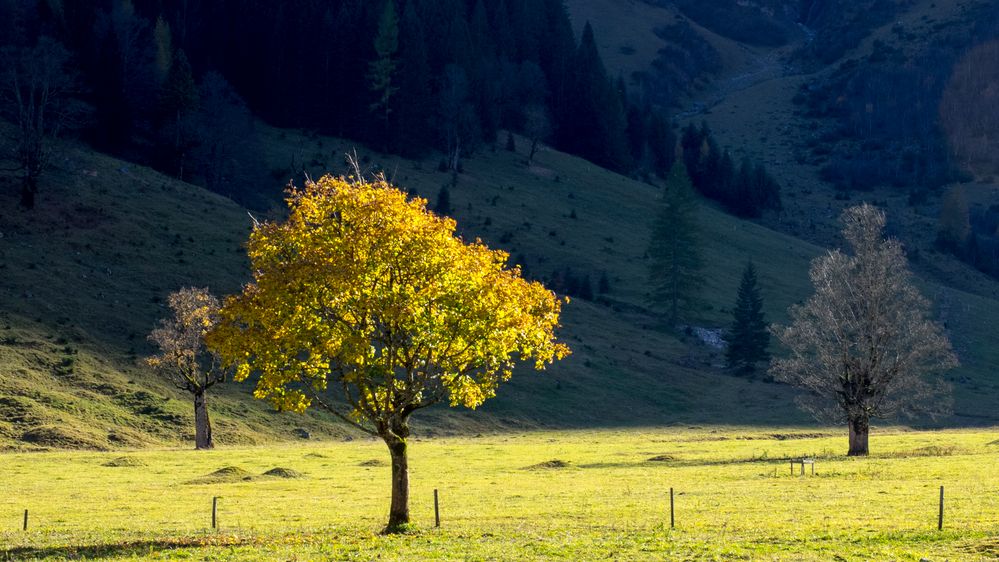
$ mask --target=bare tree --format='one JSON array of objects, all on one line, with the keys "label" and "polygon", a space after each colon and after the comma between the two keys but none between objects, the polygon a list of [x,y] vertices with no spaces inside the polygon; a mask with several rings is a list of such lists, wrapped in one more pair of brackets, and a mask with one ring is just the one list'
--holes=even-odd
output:
[{"label": "bare tree", "polygon": [[930,305],[913,284],[901,244],[896,239],[884,239],[885,215],[875,207],[866,204],[847,209],[842,216],[843,234],[853,250],[853,256],[834,250],[814,260],[809,273],[816,292],[805,304],[793,306],[790,311],[791,326],[774,326],[771,331],[790,351],[789,356],[772,361],[771,372],[776,379],[802,388],[807,392],[801,403],[806,409],[824,421],[848,422],[849,427],[849,455],[868,455],[869,420],[919,412],[932,414],[947,411],[951,403],[943,381],[927,382],[924,375],[955,367],[959,363],[940,324],[928,320]]},{"label": "bare tree", "polygon": [[79,123],[85,113],[85,107],[72,96],[78,93],[76,75],[69,69],[70,55],[60,43],[48,37],[41,37],[34,47],[9,47],[0,52],[0,111],[14,122],[16,170],[22,174],[21,204],[26,208],[34,208],[40,178],[49,163],[52,142],[65,129]]},{"label": "bare tree", "polygon": [[551,123],[547,111],[543,105],[539,104],[531,104],[525,108],[524,115],[524,132],[531,142],[528,159],[532,163],[540,142],[547,141],[552,132]]},{"label": "bare tree", "polygon": [[172,293],[167,300],[172,313],[172,317],[161,320],[159,326],[151,332],[149,339],[160,348],[160,354],[147,358],[147,363],[178,388],[192,394],[194,399],[196,442],[196,449],[210,449],[214,446],[207,406],[207,390],[216,384],[225,381],[226,371],[221,368],[218,356],[204,346],[204,335],[217,324],[220,305],[218,299],[209,293],[207,289],[185,288]]}]

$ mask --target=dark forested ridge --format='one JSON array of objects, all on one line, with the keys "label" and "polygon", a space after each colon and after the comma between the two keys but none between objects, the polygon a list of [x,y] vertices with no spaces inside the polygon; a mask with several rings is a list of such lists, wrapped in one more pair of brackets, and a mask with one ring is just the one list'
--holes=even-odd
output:
[{"label": "dark forested ridge", "polygon": [[[271,208],[288,180],[344,172],[343,153],[353,153],[365,175],[380,171],[457,222],[461,235],[507,251],[525,275],[568,297],[565,326],[574,355],[542,378],[516,378],[513,395],[499,399],[483,426],[436,418],[453,429],[540,423],[576,425],[700,419],[709,410],[714,419],[788,419],[784,389],[733,375],[765,356],[762,313],[779,323],[807,294],[808,261],[839,240],[831,228],[839,207],[861,198],[887,208],[890,232],[899,236],[955,337],[964,367],[953,376],[961,424],[994,420],[994,403],[979,396],[996,383],[989,323],[999,301],[999,210],[994,191],[999,149],[994,93],[999,13],[991,0],[891,0],[294,0],[286,2],[216,0],[0,0],[0,361],[19,369],[17,378],[0,376],[2,391],[18,398],[0,403],[0,443],[17,441],[68,411],[89,432],[73,442],[113,446],[99,419],[126,419],[136,430],[131,445],[160,442],[182,423],[180,406],[137,365],[167,292],[190,284],[228,293],[245,281],[245,233],[260,208]],[[658,236],[703,257],[703,269],[671,289],[681,321],[668,330],[648,276]],[[249,439],[288,435],[298,422],[272,423],[263,411],[235,409],[242,396],[235,387],[219,398],[221,433]],[[678,204],[670,170],[687,175],[691,219],[653,220],[656,208]],[[747,257],[758,267],[759,293],[733,299]],[[592,409],[591,386],[611,380],[608,395],[623,406],[611,414]],[[731,358],[724,371],[720,346],[742,339],[758,345]],[[297,428],[323,434],[321,419]],[[79,402],[68,399],[81,387],[94,390]],[[44,124],[36,104],[47,95]]]},{"label": "dark forested ridge", "polygon": [[364,0],[264,2],[260,1],[134,0],[77,1],[5,0],[0,1],[0,43],[11,53],[31,47],[42,37],[52,38],[69,52],[61,66],[78,70],[79,98],[91,106],[82,131],[96,146],[247,201],[247,188],[267,182],[267,170],[258,170],[251,114],[279,127],[299,128],[358,140],[387,151],[414,157],[441,152],[441,167],[458,170],[463,159],[485,143],[495,142],[500,129],[517,131],[617,171],[665,174],[673,156],[673,141],[665,114],[666,99],[633,95],[603,67],[591,27],[575,35],[562,0]]}]

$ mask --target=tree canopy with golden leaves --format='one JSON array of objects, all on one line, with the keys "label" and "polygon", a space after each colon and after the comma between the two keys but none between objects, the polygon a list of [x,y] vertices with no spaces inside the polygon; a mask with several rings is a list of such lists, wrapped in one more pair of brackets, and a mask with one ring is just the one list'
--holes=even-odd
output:
[{"label": "tree canopy with golden leaves", "polygon": [[530,360],[538,370],[569,353],[568,347],[556,341],[561,301],[541,284],[524,280],[518,267],[507,268],[508,253],[487,248],[480,240],[467,243],[455,235],[455,220],[428,212],[425,199],[409,199],[383,179],[367,182],[327,176],[290,193],[288,219],[256,225],[248,249],[254,279],[240,294],[227,299],[220,313],[222,320],[208,341],[235,370],[238,381],[257,371],[256,398],[269,400],[279,409],[301,412],[312,406],[320,407],[385,440],[393,456],[393,498],[389,529],[408,523],[408,474],[405,449],[412,412],[446,400],[453,406],[475,408],[496,394],[499,384],[509,378],[517,361]]}]

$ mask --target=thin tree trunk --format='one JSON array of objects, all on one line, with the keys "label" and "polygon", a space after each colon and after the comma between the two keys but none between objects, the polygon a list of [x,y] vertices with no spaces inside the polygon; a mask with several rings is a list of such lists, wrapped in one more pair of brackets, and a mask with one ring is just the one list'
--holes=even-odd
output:
[{"label": "thin tree trunk", "polygon": [[848,456],[867,456],[869,453],[869,418],[865,416],[856,416],[849,419],[849,449]]},{"label": "thin tree trunk", "polygon": [[210,421],[207,406],[207,400],[204,391],[195,394],[194,401],[195,416],[196,436],[196,449],[201,450],[214,448]]},{"label": "thin tree trunk", "polygon": [[409,503],[409,479],[407,445],[405,439],[392,435],[382,436],[390,450],[392,466],[392,492],[389,519],[385,532],[390,533],[401,531],[403,527],[410,522]]}]

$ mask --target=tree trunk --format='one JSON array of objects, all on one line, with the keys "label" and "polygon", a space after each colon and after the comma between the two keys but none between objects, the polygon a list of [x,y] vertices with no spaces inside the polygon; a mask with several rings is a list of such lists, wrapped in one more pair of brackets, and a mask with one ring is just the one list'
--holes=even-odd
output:
[{"label": "tree trunk", "polygon": [[848,456],[867,456],[869,453],[868,441],[869,433],[869,418],[866,416],[856,416],[849,419],[849,449]]},{"label": "tree trunk", "polygon": [[410,522],[409,503],[409,481],[407,443],[405,439],[394,435],[384,435],[383,437],[390,451],[392,466],[392,487],[391,504],[388,524],[384,532],[389,533],[399,532]]},{"label": "tree trunk", "polygon": [[196,436],[196,449],[201,450],[214,448],[210,421],[208,413],[206,396],[204,391],[195,394],[194,401],[195,416]]}]

